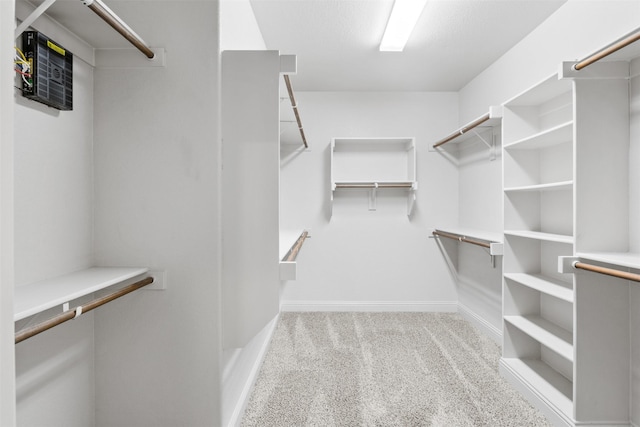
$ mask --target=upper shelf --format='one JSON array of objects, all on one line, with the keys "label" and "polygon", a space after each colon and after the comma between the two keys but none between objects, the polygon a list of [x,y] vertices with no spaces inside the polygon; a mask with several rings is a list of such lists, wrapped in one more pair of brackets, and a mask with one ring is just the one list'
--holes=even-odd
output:
[{"label": "upper shelf", "polygon": [[610,264],[622,267],[636,269],[640,270],[640,253],[624,252],[578,252],[576,256],[584,260],[588,260]]},{"label": "upper shelf", "polygon": [[16,287],[14,297],[14,321],[17,321],[100,290],[136,277],[149,272],[148,268],[94,267],[52,279],[42,281]]}]

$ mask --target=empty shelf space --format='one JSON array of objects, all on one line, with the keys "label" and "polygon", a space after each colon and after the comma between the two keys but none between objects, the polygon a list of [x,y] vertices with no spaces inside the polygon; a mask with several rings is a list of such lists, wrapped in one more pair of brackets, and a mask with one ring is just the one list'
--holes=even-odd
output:
[{"label": "empty shelf space", "polygon": [[573,338],[572,333],[539,316],[532,315],[526,316],[504,316],[504,320],[509,323],[566,359],[573,362]]},{"label": "empty shelf space", "polygon": [[571,303],[574,303],[574,293],[571,284],[539,274],[513,273],[505,273],[504,277],[508,279],[530,288],[546,294]]},{"label": "empty shelf space", "polygon": [[573,121],[569,121],[562,124],[527,137],[505,145],[504,149],[516,150],[514,149],[523,150],[538,149],[552,146],[573,140]]},{"label": "empty shelf space", "polygon": [[532,239],[545,241],[556,242],[560,243],[573,244],[574,241],[573,236],[557,234],[548,233],[535,231],[521,230],[505,230],[504,234],[507,236],[513,236]]},{"label": "empty shelf space", "polygon": [[547,191],[554,191],[571,190],[573,187],[573,180],[568,180],[570,181],[565,181],[533,185],[522,186],[512,187],[508,187],[503,190],[506,192],[524,192]]},{"label": "empty shelf space", "polygon": [[79,271],[63,276],[16,287],[14,297],[14,321],[17,321],[100,290],[136,277],[149,272],[147,268],[97,267]]},{"label": "empty shelf space", "polygon": [[500,364],[505,368],[521,382],[533,389],[540,395],[544,396],[546,401],[550,402],[568,418],[573,419],[573,383],[567,379],[542,361],[534,359],[526,359],[502,358]]}]

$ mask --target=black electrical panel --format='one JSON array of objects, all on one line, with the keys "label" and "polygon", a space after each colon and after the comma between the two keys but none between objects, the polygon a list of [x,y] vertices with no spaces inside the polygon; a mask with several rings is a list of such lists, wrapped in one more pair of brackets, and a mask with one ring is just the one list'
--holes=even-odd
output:
[{"label": "black electrical panel", "polygon": [[41,33],[36,31],[25,31],[23,35],[23,51],[27,61],[30,65],[31,75],[29,79],[23,80],[23,95],[28,98],[45,104],[60,110],[72,110],[73,102],[72,94],[73,90],[73,55],[57,43]]}]

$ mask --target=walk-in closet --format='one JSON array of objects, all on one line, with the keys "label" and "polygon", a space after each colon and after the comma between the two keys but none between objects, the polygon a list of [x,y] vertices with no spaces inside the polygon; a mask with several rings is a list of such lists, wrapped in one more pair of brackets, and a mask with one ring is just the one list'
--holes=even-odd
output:
[{"label": "walk-in closet", "polygon": [[[640,426],[640,16],[640,0],[0,0],[0,48],[5,66],[0,69],[0,427],[283,426],[331,425],[370,426]],[[401,30],[400,41],[392,38],[394,26]]]}]

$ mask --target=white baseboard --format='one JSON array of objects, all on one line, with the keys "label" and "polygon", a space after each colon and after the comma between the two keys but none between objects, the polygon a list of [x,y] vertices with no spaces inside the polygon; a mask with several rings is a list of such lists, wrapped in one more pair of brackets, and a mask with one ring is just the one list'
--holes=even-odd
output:
[{"label": "white baseboard", "polygon": [[466,306],[458,302],[458,311],[463,318],[472,324],[479,329],[485,334],[491,338],[501,347],[503,335],[501,330],[493,325],[485,319],[470,309]]},{"label": "white baseboard", "polygon": [[279,316],[276,316],[256,337],[242,349],[235,349],[223,371],[223,404],[222,410],[223,426],[234,427],[239,425],[249,400],[255,382],[257,378],[272,337],[276,327]]},{"label": "white baseboard", "polygon": [[456,301],[448,302],[436,302],[420,301],[416,302],[394,301],[282,301],[280,306],[281,312],[458,312],[458,305]]}]

